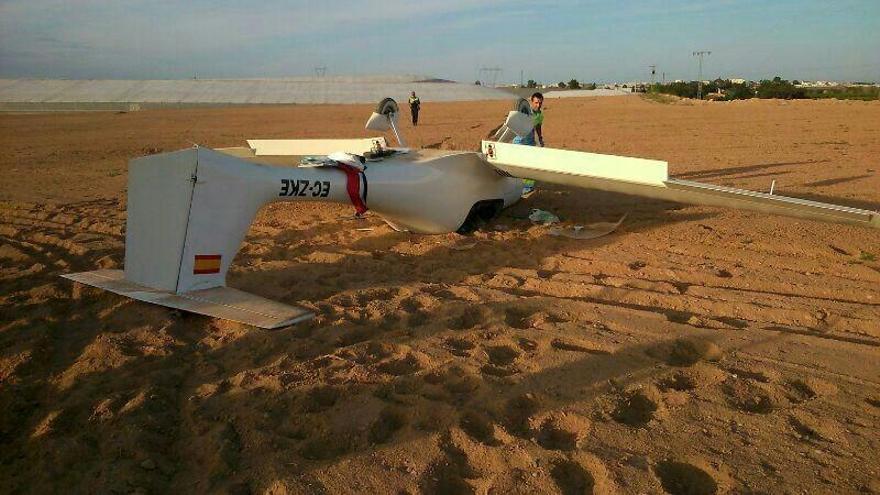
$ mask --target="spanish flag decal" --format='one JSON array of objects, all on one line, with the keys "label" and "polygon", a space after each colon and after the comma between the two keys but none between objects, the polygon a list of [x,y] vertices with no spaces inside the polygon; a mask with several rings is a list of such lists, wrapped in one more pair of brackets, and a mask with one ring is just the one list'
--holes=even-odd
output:
[{"label": "spanish flag decal", "polygon": [[218,255],[195,255],[193,274],[214,274],[220,272],[221,262],[221,255],[217,254]]}]

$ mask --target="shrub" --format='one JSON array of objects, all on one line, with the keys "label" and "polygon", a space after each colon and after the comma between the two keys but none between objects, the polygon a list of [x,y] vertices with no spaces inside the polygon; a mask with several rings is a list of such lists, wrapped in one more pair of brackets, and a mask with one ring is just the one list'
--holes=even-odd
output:
[{"label": "shrub", "polygon": [[801,99],[806,97],[804,90],[796,87],[790,82],[782,79],[777,75],[773,80],[762,80],[757,87],[756,94],[758,98],[797,99]]},{"label": "shrub", "polygon": [[749,85],[745,84],[733,84],[726,90],[725,97],[726,100],[735,100],[750,99],[755,96],[755,92]]}]

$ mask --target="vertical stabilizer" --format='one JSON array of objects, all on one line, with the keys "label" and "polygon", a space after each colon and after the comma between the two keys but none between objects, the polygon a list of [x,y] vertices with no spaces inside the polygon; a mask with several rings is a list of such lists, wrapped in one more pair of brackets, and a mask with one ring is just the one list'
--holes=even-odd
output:
[{"label": "vertical stabilizer", "polygon": [[198,159],[198,149],[194,148],[175,152],[149,156],[132,160],[129,165],[125,265],[125,278],[134,283],[163,290],[176,292],[181,262],[186,236]]},{"label": "vertical stabilizer", "polygon": [[275,302],[225,286],[227,272],[256,214],[264,204],[274,201],[318,201],[345,202],[349,200],[345,173],[333,167],[297,168],[255,164],[204,147],[154,155],[133,160],[129,164],[125,270],[103,270],[63,275],[69,279],[138,300],[210,316],[238,321],[265,328],[280,328],[315,316],[306,309]]},{"label": "vertical stabilizer", "polygon": [[269,167],[248,163],[234,157],[205,148],[195,148],[181,151],[150,156],[133,160],[129,168],[125,270],[125,279],[136,284],[177,293],[223,286],[228,269],[257,212],[262,205],[273,199],[275,171]]},{"label": "vertical stabilizer", "polygon": [[[280,179],[285,169],[249,163],[228,155],[205,148],[198,148],[197,178],[193,190],[186,238],[182,253],[176,293],[216,287],[225,285],[226,274],[259,209],[266,203],[278,199]],[[292,177],[295,169],[289,169]]]},{"label": "vertical stabilizer", "polygon": [[304,168],[280,167],[256,164],[206,148],[200,147],[181,151],[150,156],[133,160],[129,168],[125,279],[133,283],[179,294],[186,292],[224,286],[227,272],[258,211],[264,204],[274,201],[348,201],[344,173],[332,167]]}]

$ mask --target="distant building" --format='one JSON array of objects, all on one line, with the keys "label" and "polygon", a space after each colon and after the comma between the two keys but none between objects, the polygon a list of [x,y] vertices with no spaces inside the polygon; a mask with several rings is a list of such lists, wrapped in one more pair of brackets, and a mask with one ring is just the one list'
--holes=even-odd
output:
[{"label": "distant building", "polygon": [[748,81],[746,79],[738,78],[734,78],[730,79],[731,83],[736,84],[744,84]]},{"label": "distant building", "polygon": [[833,81],[802,81],[800,85],[802,87],[831,87],[838,86],[840,83]]}]

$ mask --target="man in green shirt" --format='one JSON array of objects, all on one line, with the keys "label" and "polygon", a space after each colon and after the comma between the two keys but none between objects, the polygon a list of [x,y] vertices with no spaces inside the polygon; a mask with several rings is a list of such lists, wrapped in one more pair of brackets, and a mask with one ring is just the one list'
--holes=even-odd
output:
[{"label": "man in green shirt", "polygon": [[513,139],[513,144],[521,144],[534,146],[536,145],[543,147],[544,143],[542,131],[542,126],[544,119],[542,108],[544,98],[540,92],[534,92],[530,98],[531,112],[534,129],[530,134],[522,137],[518,136]]},{"label": "man in green shirt", "polygon": [[[535,146],[537,136],[537,145],[544,147],[544,143],[542,131],[542,126],[544,119],[542,108],[544,96],[539,92],[534,92],[530,98],[531,112],[533,123],[533,131],[524,137],[516,136],[511,143]],[[535,190],[535,181],[531,179],[523,179],[523,198],[528,196]]]}]

